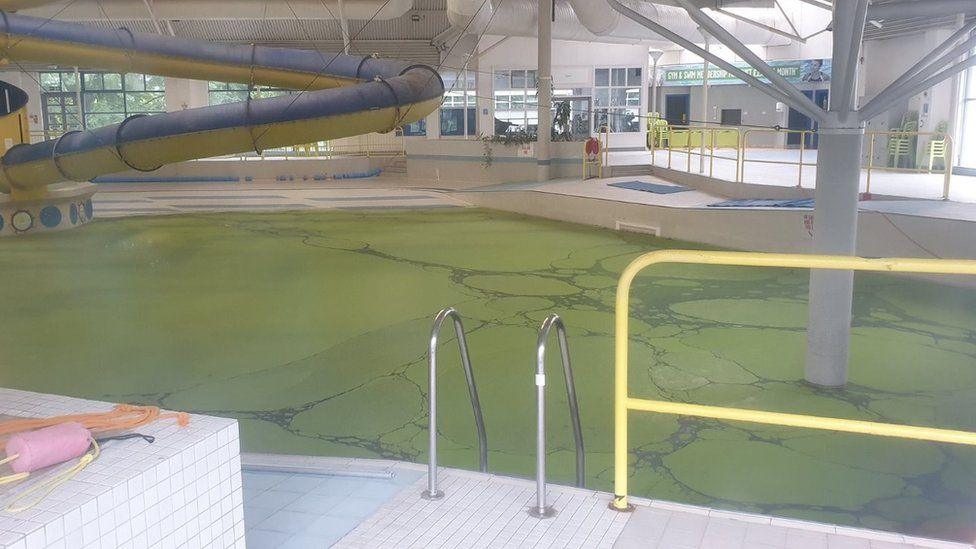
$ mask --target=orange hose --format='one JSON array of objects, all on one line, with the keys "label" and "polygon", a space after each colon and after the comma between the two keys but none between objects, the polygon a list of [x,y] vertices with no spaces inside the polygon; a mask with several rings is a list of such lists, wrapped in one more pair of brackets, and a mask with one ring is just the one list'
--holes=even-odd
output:
[{"label": "orange hose", "polygon": [[162,412],[158,406],[140,406],[124,404],[114,406],[113,411],[100,413],[89,413],[32,419],[19,419],[0,422],[0,450],[4,449],[8,436],[21,432],[33,430],[68,422],[79,422],[94,434],[109,431],[132,429],[160,420],[174,418],[182,428],[189,424],[189,414],[182,412]]}]

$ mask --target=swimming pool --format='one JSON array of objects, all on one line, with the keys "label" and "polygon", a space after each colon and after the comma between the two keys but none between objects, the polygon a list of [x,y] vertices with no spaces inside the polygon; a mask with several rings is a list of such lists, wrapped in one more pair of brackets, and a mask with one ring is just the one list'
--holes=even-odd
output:
[{"label": "swimming pool", "polygon": [[[491,470],[525,477],[534,473],[534,345],[539,324],[550,311],[563,315],[568,327],[582,413],[590,488],[611,489],[612,306],[617,274],[636,255],[660,247],[696,246],[484,210],[444,209],[418,212],[330,212],[172,216],[99,221],[79,232],[0,241],[4,330],[0,331],[0,386],[142,403],[240,418],[246,451],[342,455],[426,461],[426,347],[432,316],[441,307],[453,304],[464,315],[488,431]],[[858,276],[850,385],[844,390],[819,389],[802,382],[806,287],[806,272],[670,265],[655,267],[635,283],[631,394],[653,398],[974,430],[973,403],[976,399],[976,302],[973,291],[881,276]],[[635,414],[631,429],[636,467],[631,490],[635,495],[971,541],[976,504],[976,449],[704,420]],[[440,360],[441,462],[451,466],[476,468],[475,433],[456,351],[446,331]],[[573,476],[572,438],[561,379],[555,374],[550,389],[550,480],[571,483]]]}]

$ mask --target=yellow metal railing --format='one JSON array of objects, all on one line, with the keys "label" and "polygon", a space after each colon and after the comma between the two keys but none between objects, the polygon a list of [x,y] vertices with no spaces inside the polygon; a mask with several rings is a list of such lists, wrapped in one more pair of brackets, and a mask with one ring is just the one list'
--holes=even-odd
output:
[{"label": "yellow metal railing", "polygon": [[954,275],[976,275],[976,261],[968,260],[901,259],[868,259],[856,257],[672,250],[663,250],[646,254],[633,261],[623,272],[618,284],[615,315],[615,375],[614,408],[615,435],[614,450],[614,498],[612,508],[623,511],[628,509],[628,412],[632,410],[783,426],[796,427],[976,446],[976,433],[942,429],[823,417],[639,399],[631,397],[628,390],[629,312],[631,283],[641,271],[653,265],[668,263],[754,267],[768,267]]},{"label": "yellow metal railing", "polygon": [[[699,155],[708,159],[708,177],[714,176],[715,159],[726,160],[732,160],[739,166],[741,159],[741,143],[742,135],[740,129],[733,127],[678,126],[669,126],[665,129],[657,131],[663,136],[660,141],[667,141],[667,167],[673,170],[673,152],[677,149],[686,154],[687,165],[686,170],[690,173],[692,169],[692,156]],[[717,155],[715,150],[730,149],[735,150],[736,156],[732,158]]]},{"label": "yellow metal railing", "polygon": [[[692,156],[706,157],[708,162],[707,175],[715,178],[715,160],[734,162],[734,173],[726,177],[737,183],[744,183],[747,164],[791,166],[796,167],[796,187],[803,188],[806,169],[816,170],[817,164],[807,160],[809,150],[807,142],[818,133],[812,130],[795,130],[783,128],[751,128],[700,126],[658,126],[648,130],[648,142],[651,149],[651,161],[654,166],[658,148],[667,149],[667,169],[683,169],[689,173],[693,171]],[[942,199],[948,199],[952,180],[952,157],[955,149],[952,139],[944,132],[889,131],[885,132],[865,132],[868,161],[862,168],[867,173],[867,185],[866,192],[870,194],[873,173],[878,171],[925,174],[938,173],[933,171],[933,155],[939,150],[938,157],[945,161]],[[927,167],[905,168],[897,166],[877,166],[874,158],[879,137],[912,141],[927,137],[931,140],[940,142],[939,147],[928,146],[922,152],[928,156]],[[748,152],[755,136],[768,135],[799,135],[799,146],[795,149],[779,149],[780,142],[766,147],[755,147],[755,149],[782,150],[798,150],[798,159],[750,158]],[[686,166],[676,166],[673,153],[686,154]],[[716,150],[735,149],[735,156],[716,154]],[[705,173],[699,165],[698,173]]]},{"label": "yellow metal railing", "polygon": [[[873,131],[864,133],[868,143],[868,164],[866,168],[867,173],[866,192],[870,194],[871,190],[872,176],[873,171],[884,171],[900,173],[918,173],[929,174],[933,173],[933,158],[929,157],[928,168],[905,168],[899,167],[896,161],[894,166],[885,166],[881,167],[875,166],[874,159],[878,137],[882,137],[888,140],[903,139],[911,143],[912,139],[917,140],[924,137],[945,142],[944,162],[943,199],[948,201],[950,191],[953,165],[954,143],[951,136],[944,132],[891,131]],[[926,154],[932,155],[931,147],[927,147]],[[917,145],[912,148],[917,150]]]},{"label": "yellow metal railing", "polygon": [[[741,143],[739,156],[740,160],[736,182],[744,182],[746,164],[750,162],[760,164],[797,166],[797,187],[801,188],[803,183],[804,167],[816,167],[816,163],[804,162],[807,140],[817,133],[809,130],[775,129],[760,129],[752,128],[744,131]],[[762,134],[782,134],[786,135],[787,142],[790,135],[799,135],[799,156],[798,161],[748,158],[746,152],[749,147],[749,137]]]}]

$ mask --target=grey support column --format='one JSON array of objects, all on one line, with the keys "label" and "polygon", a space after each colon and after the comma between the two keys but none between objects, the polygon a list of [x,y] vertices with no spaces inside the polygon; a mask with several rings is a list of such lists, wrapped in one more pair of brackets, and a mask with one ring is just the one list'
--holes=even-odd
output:
[{"label": "grey support column", "polygon": [[[854,96],[858,54],[861,46],[868,0],[839,0],[833,4],[833,64],[835,72],[831,85],[831,104],[826,119],[820,123],[815,201],[813,254],[856,256],[861,151],[863,146],[864,124],[862,119],[854,110]],[[853,296],[854,273],[850,271],[815,271],[810,274],[809,313],[805,374],[807,381],[818,385],[833,387],[846,385],[847,379]]]},{"label": "grey support column", "polygon": [[537,169],[537,180],[542,181],[550,180],[552,109],[551,42],[553,0],[539,0],[538,19],[538,68],[537,72],[538,84],[538,135],[536,147]]},{"label": "grey support column", "polygon": [[[819,129],[819,149],[815,197],[814,234],[814,254],[856,255],[857,226],[860,165],[864,129],[862,122],[842,123],[838,114],[831,111],[828,122]],[[853,293],[853,271],[815,271],[810,275],[808,339],[805,375],[809,382],[824,386],[843,386],[847,381],[847,374]]]},{"label": "grey support column", "polygon": [[[701,102],[701,121],[703,127],[708,127],[709,117],[709,75],[710,65],[707,57],[703,59],[703,80]],[[704,174],[706,165],[707,134],[704,130],[701,135],[701,139],[699,159],[700,159],[699,173]],[[709,36],[704,29],[700,29],[705,41],[705,48],[706,52],[710,52],[710,40]],[[689,132],[689,140],[692,136]]]}]

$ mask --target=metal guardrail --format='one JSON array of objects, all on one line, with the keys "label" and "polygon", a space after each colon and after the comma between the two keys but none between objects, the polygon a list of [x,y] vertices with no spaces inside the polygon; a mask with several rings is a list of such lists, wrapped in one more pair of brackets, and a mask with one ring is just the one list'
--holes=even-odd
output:
[{"label": "metal guardrail", "polygon": [[[816,163],[806,161],[805,156],[810,150],[807,144],[818,133],[813,130],[795,130],[784,128],[747,128],[743,127],[678,125],[648,130],[652,166],[656,164],[656,152],[660,147],[667,150],[667,169],[683,169],[689,173],[693,172],[692,157],[697,156],[707,160],[707,173],[704,161],[700,164],[698,173],[706,173],[710,177],[715,177],[715,160],[735,162],[734,183],[744,183],[747,164],[779,165],[796,167],[796,188],[803,188],[805,168],[816,168]],[[948,199],[953,175],[952,156],[954,152],[954,144],[951,136],[942,132],[869,131],[865,135],[868,160],[862,168],[867,174],[867,193],[870,193],[873,173],[879,171],[898,173],[930,174],[939,172],[933,170],[933,163],[930,157],[928,168],[907,168],[884,166],[877,166],[874,157],[879,136],[888,139],[899,137],[918,140],[923,137],[948,142],[945,157],[943,195],[943,199]],[[799,135],[799,143],[796,149],[774,149],[779,150],[798,150],[799,155],[797,160],[780,160],[768,158],[749,158],[750,139],[762,134],[785,135]],[[686,155],[686,166],[676,167],[673,157],[675,152]],[[735,151],[734,156],[724,156],[716,152],[730,149]]]},{"label": "metal guardrail", "polygon": [[535,382],[537,393],[537,447],[536,482],[537,486],[536,505],[528,510],[529,515],[538,518],[550,518],[556,516],[557,512],[553,507],[547,505],[546,484],[546,420],[545,389],[546,385],[545,360],[548,340],[555,327],[560,350],[568,402],[573,428],[576,454],[576,486],[582,488],[585,482],[585,455],[579,409],[572,369],[568,344],[564,323],[558,315],[552,313],[544,321],[540,329],[536,350],[536,367]]},{"label": "metal guardrail", "polygon": [[650,400],[630,397],[628,388],[629,314],[631,284],[639,273],[652,265],[668,263],[754,267],[770,267],[951,275],[976,275],[976,260],[898,259],[868,259],[856,257],[673,250],[663,250],[646,254],[631,262],[621,275],[617,288],[615,317],[614,460],[614,498],[610,505],[613,510],[624,511],[633,510],[628,501],[628,414],[631,410],[782,426],[797,427],[898,438],[968,445],[976,445],[976,433],[952,430],[854,420]]},{"label": "metal guardrail", "polygon": [[429,500],[435,500],[443,497],[444,493],[437,488],[437,437],[436,358],[439,336],[443,324],[449,317],[453,320],[460,353],[462,366],[465,374],[474,415],[479,443],[479,466],[481,472],[487,472],[488,467],[487,441],[482,412],[472,368],[461,317],[455,309],[449,307],[440,311],[435,317],[429,343],[428,353],[429,369],[429,443],[428,488],[422,493],[422,497]]},{"label": "metal guardrail", "polygon": [[869,195],[871,191],[872,173],[876,171],[885,171],[899,173],[919,173],[928,174],[932,173],[933,159],[929,158],[929,169],[892,167],[878,167],[874,165],[877,137],[883,137],[887,139],[902,137],[911,140],[926,136],[933,140],[938,139],[946,141],[947,148],[944,158],[945,163],[944,170],[943,199],[948,201],[950,191],[953,168],[953,155],[955,151],[954,139],[946,132],[917,132],[895,131],[873,131],[864,133],[868,140],[869,160],[866,168],[867,174],[866,191]]}]

